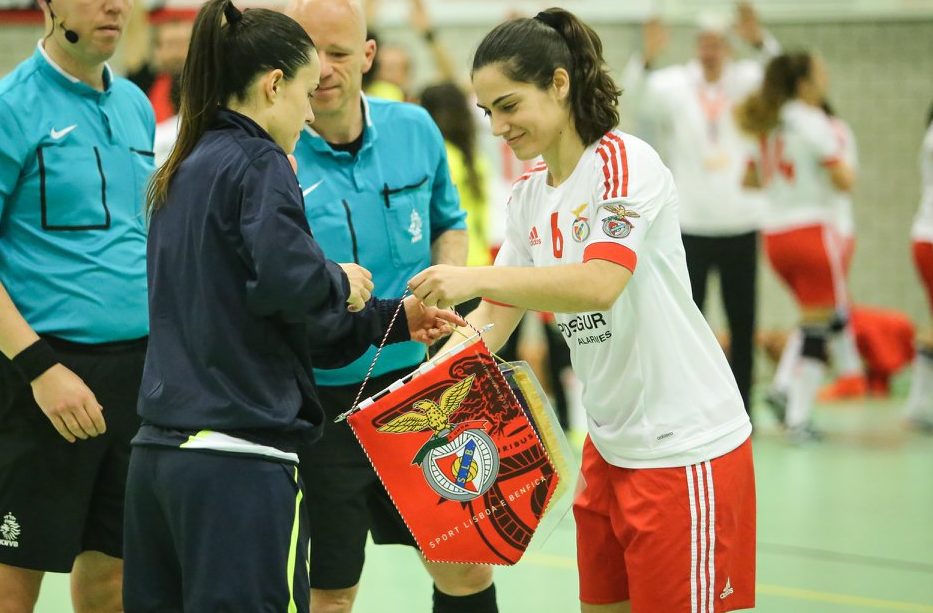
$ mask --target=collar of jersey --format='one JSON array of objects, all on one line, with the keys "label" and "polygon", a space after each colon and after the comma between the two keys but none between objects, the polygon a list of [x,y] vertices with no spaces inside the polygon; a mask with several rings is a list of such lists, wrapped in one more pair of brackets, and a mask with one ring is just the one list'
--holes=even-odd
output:
[{"label": "collar of jersey", "polygon": [[[328,154],[336,158],[346,157],[347,159],[352,157],[349,152],[333,150],[325,139],[310,126],[306,125],[302,136],[310,146],[316,152]],[[368,100],[366,96],[361,94],[364,121],[365,121],[365,133],[362,146],[357,156],[357,160],[363,152],[372,147],[378,136],[378,132],[372,120],[370,108]]]},{"label": "collar of jersey", "polygon": [[112,90],[113,74],[109,64],[105,64],[103,72],[104,91],[102,92],[93,88],[67,72],[63,68],[53,61],[44,48],[41,39],[37,44],[37,49],[34,56],[43,73],[54,82],[71,91],[90,98],[101,99],[110,95]]}]

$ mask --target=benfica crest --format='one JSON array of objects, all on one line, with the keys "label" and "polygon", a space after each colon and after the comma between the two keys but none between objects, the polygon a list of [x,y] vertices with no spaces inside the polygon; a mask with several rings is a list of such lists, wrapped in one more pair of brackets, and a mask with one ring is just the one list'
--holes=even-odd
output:
[{"label": "benfica crest", "polygon": [[627,210],[623,205],[603,205],[603,208],[613,214],[603,219],[602,228],[604,233],[611,237],[620,239],[628,236],[635,225],[628,218],[639,218],[640,216],[636,211]]},{"label": "benfica crest", "polygon": [[[439,403],[424,398],[413,403],[414,410],[403,414],[377,429],[381,432],[404,433],[432,430],[433,434],[415,456],[413,464],[421,466],[427,483],[445,499],[467,501],[483,495],[492,485],[499,470],[499,456],[494,442],[482,429],[463,424],[451,425],[449,415],[457,410],[468,394],[476,376],[470,376],[452,385],[441,395]],[[481,422],[484,428],[488,422]]]},{"label": "benfica crest", "polygon": [[513,564],[521,558],[561,479],[535,427],[483,343],[477,340],[433,365],[428,365],[362,404],[347,419],[426,559],[433,561],[495,564]]}]

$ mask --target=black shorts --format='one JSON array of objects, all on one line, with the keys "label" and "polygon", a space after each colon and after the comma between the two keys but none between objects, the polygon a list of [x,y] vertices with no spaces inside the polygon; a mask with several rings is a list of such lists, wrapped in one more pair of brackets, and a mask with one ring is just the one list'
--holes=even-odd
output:
[{"label": "black shorts", "polygon": [[9,361],[0,356],[0,563],[22,568],[56,572],[70,572],[75,558],[80,552],[92,550],[121,558],[124,493],[129,456],[129,442],[139,428],[136,406],[146,349],[146,339],[100,345],[83,345],[50,339],[60,362],[78,375],[93,392],[102,406],[107,428],[106,434],[70,444],[60,436],[36,404],[31,389],[13,369]]},{"label": "black shorts", "polygon": [[[299,452],[299,470],[307,489],[306,506],[311,539],[310,584],[314,589],[340,589],[352,587],[359,582],[364,562],[367,533],[371,532],[374,543],[416,546],[415,542],[346,421],[334,424],[333,419],[351,406],[360,386],[354,383],[348,386],[318,387],[318,393],[327,416],[321,439]],[[364,398],[374,394],[411,371],[410,368],[373,378],[367,383]]]},{"label": "black shorts", "polygon": [[307,565],[308,537],[301,508],[302,490],[296,466],[249,456],[151,446],[134,446],[127,482],[123,595],[125,611],[132,613],[208,612],[227,611],[308,611],[310,604]]}]

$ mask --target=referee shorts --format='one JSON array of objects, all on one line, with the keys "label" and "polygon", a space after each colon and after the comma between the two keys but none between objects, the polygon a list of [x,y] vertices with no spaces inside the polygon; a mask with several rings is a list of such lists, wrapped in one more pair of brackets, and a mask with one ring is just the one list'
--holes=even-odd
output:
[{"label": "referee shorts", "polygon": [[35,402],[29,385],[25,383],[6,358],[0,355],[0,533],[0,563],[16,567],[53,572],[71,572],[75,556],[85,551],[97,551],[121,559],[123,550],[122,532],[125,482],[129,458],[129,442],[139,428],[136,405],[146,348],[146,339],[95,345],[86,345],[48,338],[61,363],[82,379],[103,407],[107,430],[103,435],[70,444],[60,436]]},{"label": "referee shorts", "polygon": [[[318,394],[328,419],[324,425],[322,438],[299,452],[299,470],[309,493],[306,504],[310,534],[310,586],[315,589],[342,589],[352,587],[359,582],[364,562],[367,534],[371,532],[376,544],[399,544],[417,546],[414,540],[346,421],[334,424],[332,420],[351,406],[361,385],[353,384],[348,386],[318,387]],[[375,377],[367,383],[365,396],[378,392],[412,370],[407,369]]]}]

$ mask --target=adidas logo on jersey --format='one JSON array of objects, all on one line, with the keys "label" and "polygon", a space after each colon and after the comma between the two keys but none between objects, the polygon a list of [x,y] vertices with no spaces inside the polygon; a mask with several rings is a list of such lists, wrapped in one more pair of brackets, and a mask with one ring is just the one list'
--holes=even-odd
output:
[{"label": "adidas logo on jersey", "polygon": [[529,242],[530,246],[536,246],[541,244],[541,240],[539,237],[538,232],[535,226],[533,226],[529,234]]},{"label": "adidas logo on jersey", "polygon": [[724,599],[734,593],[734,590],[731,585],[731,578],[727,577],[727,581],[723,590],[720,595],[720,599]]}]

